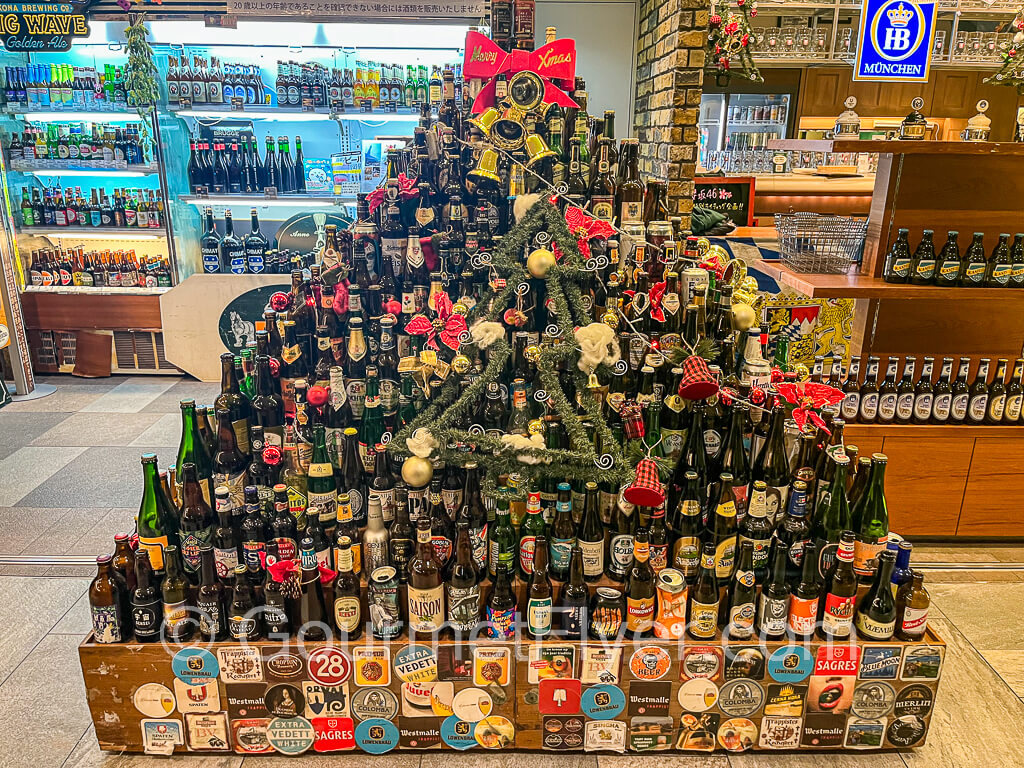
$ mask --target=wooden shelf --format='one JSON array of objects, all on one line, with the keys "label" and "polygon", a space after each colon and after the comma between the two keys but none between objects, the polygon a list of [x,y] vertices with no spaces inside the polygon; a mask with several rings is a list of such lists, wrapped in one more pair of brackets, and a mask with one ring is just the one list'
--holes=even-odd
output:
[{"label": "wooden shelf", "polygon": [[29,291],[22,293],[21,298],[26,327],[35,330],[161,330],[160,296],[155,289],[149,289],[152,293],[141,295],[117,289],[107,293],[101,292],[79,293],[58,293]]},{"label": "wooden shelf", "polygon": [[849,442],[856,442],[856,438],[862,435],[880,439],[889,437],[894,438],[933,438],[937,439],[955,437],[959,439],[978,438],[987,438],[1024,437],[1024,424],[1010,425],[945,424],[941,425],[925,424],[869,424],[851,423],[845,427],[844,435]]},{"label": "wooden shelf", "polygon": [[753,263],[749,266],[770,276],[781,284],[812,298],[844,298],[867,299],[874,298],[936,300],[961,300],[971,298],[1012,299],[1017,298],[1024,301],[1024,288],[974,288],[923,286],[907,284],[889,284],[882,279],[859,274],[834,274],[800,273],[779,261],[762,261]]},{"label": "wooden shelf", "polygon": [[1016,142],[916,141],[905,141],[893,140],[881,141],[859,140],[835,140],[775,139],[768,142],[768,149],[802,151],[829,152],[858,152],[900,154],[978,155],[1017,155],[1024,156],[1024,143]]}]

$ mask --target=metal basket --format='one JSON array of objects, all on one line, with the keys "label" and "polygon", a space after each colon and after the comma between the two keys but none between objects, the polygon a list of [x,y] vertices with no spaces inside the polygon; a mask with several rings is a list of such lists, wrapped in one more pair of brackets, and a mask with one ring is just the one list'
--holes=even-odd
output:
[{"label": "metal basket", "polygon": [[786,214],[775,214],[774,218],[779,240],[779,248],[782,261],[795,271],[807,273],[846,273],[851,265],[859,261],[862,255],[867,225],[867,220],[838,216],[829,216],[806,212],[795,212]]}]

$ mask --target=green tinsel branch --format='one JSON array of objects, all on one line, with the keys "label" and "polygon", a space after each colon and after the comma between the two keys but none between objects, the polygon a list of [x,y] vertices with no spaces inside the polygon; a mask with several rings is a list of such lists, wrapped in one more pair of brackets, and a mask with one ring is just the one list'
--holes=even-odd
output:
[{"label": "green tinsel branch", "polygon": [[153,60],[153,50],[148,41],[148,31],[145,25],[146,13],[129,13],[129,26],[125,29],[126,46],[128,61],[126,80],[127,102],[134,106],[141,120],[140,137],[148,146],[152,143],[149,122],[159,97],[157,78],[158,72]]}]

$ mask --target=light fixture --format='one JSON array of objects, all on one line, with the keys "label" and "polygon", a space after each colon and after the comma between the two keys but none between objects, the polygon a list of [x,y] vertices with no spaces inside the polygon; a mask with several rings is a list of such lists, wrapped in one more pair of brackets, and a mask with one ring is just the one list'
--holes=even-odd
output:
[{"label": "light fixture", "polygon": [[163,229],[154,230],[160,234],[152,234],[148,232],[140,234],[146,230],[139,228],[139,235],[128,229],[109,229],[97,228],[96,230],[50,231],[43,233],[45,237],[61,239],[78,239],[101,240],[121,239],[128,240],[153,240],[164,239]]},{"label": "light fixture", "polygon": [[40,112],[14,109],[10,113],[24,118],[29,123],[76,122],[111,123],[141,122],[142,118],[136,112],[120,111],[54,111]]},{"label": "light fixture", "polygon": [[108,176],[117,176],[121,178],[139,178],[158,173],[157,169],[152,169],[145,172],[123,170],[112,168],[74,169],[44,169],[12,167],[11,171],[38,176],[62,177],[95,176],[99,175]]}]

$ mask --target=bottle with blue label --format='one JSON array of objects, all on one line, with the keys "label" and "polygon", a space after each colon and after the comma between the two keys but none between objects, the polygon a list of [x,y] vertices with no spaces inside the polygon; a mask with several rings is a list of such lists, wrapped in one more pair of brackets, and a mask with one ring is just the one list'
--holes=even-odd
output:
[{"label": "bottle with blue label", "polygon": [[568,581],[572,547],[576,542],[576,531],[572,516],[571,485],[566,482],[560,482],[558,486],[558,490],[554,516],[550,532],[550,561],[549,565],[551,574],[556,581]]},{"label": "bottle with blue label", "polygon": [[213,274],[221,272],[221,266],[220,245],[221,239],[216,229],[212,208],[207,207],[205,211],[206,225],[206,231],[200,241],[201,253],[204,273]]},{"label": "bottle with blue label", "polygon": [[269,246],[267,239],[261,232],[256,208],[251,208],[251,232],[245,236],[243,241],[247,267],[248,271],[254,274],[262,273],[265,268],[265,258]]},{"label": "bottle with blue label", "polygon": [[224,266],[233,274],[246,274],[246,250],[242,241],[233,233],[233,221],[230,209],[224,213],[225,235],[220,241],[219,245],[220,263]]}]

